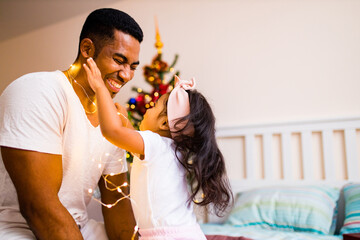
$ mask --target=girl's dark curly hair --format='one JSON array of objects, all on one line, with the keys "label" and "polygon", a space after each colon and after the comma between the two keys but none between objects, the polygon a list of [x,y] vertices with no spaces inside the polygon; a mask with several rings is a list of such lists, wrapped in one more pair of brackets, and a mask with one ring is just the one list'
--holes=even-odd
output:
[{"label": "girl's dark curly hair", "polygon": [[[203,198],[199,201],[194,201],[197,205],[205,206],[211,203],[214,211],[216,215],[221,216],[229,204],[233,203],[233,196],[229,182],[226,173],[224,158],[218,147],[215,136],[215,118],[210,106],[202,94],[195,90],[187,91],[189,95],[190,107],[190,114],[182,118],[176,119],[175,129],[182,122],[186,122],[186,126],[176,132],[173,138],[175,146],[175,152],[178,160],[186,170],[191,188],[191,195],[189,201],[193,201],[196,197],[196,195],[202,193]],[[181,134],[189,128],[193,128],[194,132],[192,136]]]}]

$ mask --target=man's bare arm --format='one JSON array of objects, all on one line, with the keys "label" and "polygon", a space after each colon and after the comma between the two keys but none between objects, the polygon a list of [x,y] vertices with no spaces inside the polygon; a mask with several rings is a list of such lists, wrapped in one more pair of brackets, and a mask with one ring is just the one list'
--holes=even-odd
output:
[{"label": "man's bare arm", "polygon": [[62,181],[62,159],[61,155],[56,155],[5,147],[1,147],[1,152],[4,164],[15,186],[17,192],[21,213],[26,220],[37,239],[83,239],[78,227],[72,217],[64,206],[59,202],[58,194]]},{"label": "man's bare arm", "polygon": [[[135,222],[133,212],[131,206],[130,200],[126,199],[119,201],[113,208],[102,207],[106,231],[108,236],[110,240],[131,240],[134,232]],[[123,196],[122,194],[116,191],[110,191],[106,189],[104,180],[102,177],[99,182],[99,187],[100,189],[102,202],[107,204],[111,204],[115,202]],[[112,176],[108,176],[108,180],[115,184],[117,186],[121,186],[125,182],[127,182],[127,173],[124,173]],[[129,186],[125,187],[121,187],[121,189],[124,193],[124,194],[128,195],[129,191],[128,192]],[[107,185],[110,187],[115,187],[110,184]],[[138,239],[137,236],[133,239]]]}]

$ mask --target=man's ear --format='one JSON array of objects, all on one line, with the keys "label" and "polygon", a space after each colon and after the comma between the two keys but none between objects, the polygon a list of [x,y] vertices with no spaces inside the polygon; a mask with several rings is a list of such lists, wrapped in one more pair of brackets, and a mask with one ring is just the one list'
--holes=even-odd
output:
[{"label": "man's ear", "polygon": [[80,46],[80,51],[82,56],[86,59],[90,57],[94,58],[93,57],[95,53],[95,46],[91,39],[87,38],[85,38],[81,41]]},{"label": "man's ear", "polygon": [[160,127],[159,125],[160,130],[163,130],[168,131],[169,129],[168,119],[167,116],[163,116],[159,118]]}]

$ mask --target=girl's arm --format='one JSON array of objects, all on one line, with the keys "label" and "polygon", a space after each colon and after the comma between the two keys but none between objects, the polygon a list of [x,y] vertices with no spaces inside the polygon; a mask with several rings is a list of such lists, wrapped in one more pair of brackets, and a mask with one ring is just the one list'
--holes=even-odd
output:
[{"label": "girl's arm", "polygon": [[92,58],[87,58],[87,64],[89,65],[84,64],[83,66],[87,74],[88,80],[90,85],[96,94],[97,100],[98,115],[100,124],[101,131],[104,137],[113,144],[121,148],[133,153],[144,154],[144,144],[141,135],[137,131],[124,127],[122,122],[117,113],[117,110],[110,95],[108,90],[105,85],[100,72],[96,64]]}]

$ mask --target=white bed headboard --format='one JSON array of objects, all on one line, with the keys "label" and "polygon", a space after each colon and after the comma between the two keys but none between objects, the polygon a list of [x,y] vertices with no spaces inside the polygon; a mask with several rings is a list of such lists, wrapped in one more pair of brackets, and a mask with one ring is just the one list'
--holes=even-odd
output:
[{"label": "white bed headboard", "polygon": [[[355,181],[360,180],[360,157],[359,153],[360,145],[360,117],[357,118],[321,120],[302,122],[269,124],[218,128],[216,133],[220,148],[224,154],[230,179],[234,184],[242,182],[246,185],[252,182],[256,183],[263,182],[269,184],[279,183],[306,182],[322,181],[336,184],[351,181]],[[231,150],[238,151],[234,143],[226,149],[231,140],[241,144],[237,147],[243,149],[238,156],[243,164],[239,164],[235,158]],[[242,177],[236,176],[236,172],[241,173]]]},{"label": "white bed headboard", "polygon": [[[332,119],[297,122],[280,123],[217,128],[216,134],[219,146],[224,156],[227,170],[234,194],[249,189],[272,185],[284,185],[324,183],[332,186],[341,187],[348,181],[360,181],[360,117]],[[205,221],[218,222],[214,217],[210,215]]]}]

